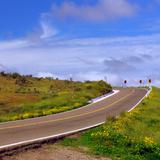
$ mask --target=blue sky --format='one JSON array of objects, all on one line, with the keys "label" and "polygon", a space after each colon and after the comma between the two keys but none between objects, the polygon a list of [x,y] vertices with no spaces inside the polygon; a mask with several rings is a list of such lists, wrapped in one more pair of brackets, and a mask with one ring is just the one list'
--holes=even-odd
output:
[{"label": "blue sky", "polygon": [[76,80],[97,80],[106,77],[109,82],[115,85],[121,84],[124,79],[128,79],[131,84],[137,84],[138,79],[145,79],[152,78],[155,85],[160,85],[159,65],[160,57],[160,11],[159,13],[160,4],[160,0],[22,0],[1,0],[0,9],[0,70],[15,71],[25,74],[32,74],[36,76],[51,76],[63,78],[68,78],[71,76]]}]

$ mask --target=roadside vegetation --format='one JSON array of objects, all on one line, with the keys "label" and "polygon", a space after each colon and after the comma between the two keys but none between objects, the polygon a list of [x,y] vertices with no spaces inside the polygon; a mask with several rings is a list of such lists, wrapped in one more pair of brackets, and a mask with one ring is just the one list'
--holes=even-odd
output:
[{"label": "roadside vegetation", "polygon": [[48,78],[36,78],[31,75],[23,76],[17,73],[10,73],[1,72],[0,75],[0,122],[4,122],[6,121],[23,119],[41,116],[53,114],[69,110],[83,106],[87,104],[90,99],[100,96],[109,92],[113,89],[111,86],[103,81],[93,81],[95,82],[87,81],[83,83],[81,82],[75,82],[71,80],[73,79],[67,80],[63,80]]},{"label": "roadside vegetation", "polygon": [[113,159],[129,160],[160,160],[160,89],[154,87],[153,90],[149,97],[144,100],[136,109],[129,113],[124,113],[118,118],[111,118],[107,120],[106,124],[83,133],[77,138],[68,138],[64,139],[61,143],[62,145],[80,148],[84,148],[91,154],[109,157]]}]

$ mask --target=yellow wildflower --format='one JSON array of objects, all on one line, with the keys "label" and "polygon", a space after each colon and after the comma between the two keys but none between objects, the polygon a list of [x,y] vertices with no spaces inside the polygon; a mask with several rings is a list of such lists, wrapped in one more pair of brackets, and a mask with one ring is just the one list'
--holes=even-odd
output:
[{"label": "yellow wildflower", "polygon": [[144,139],[144,143],[147,145],[154,145],[155,144],[154,140],[150,137],[145,137]]}]

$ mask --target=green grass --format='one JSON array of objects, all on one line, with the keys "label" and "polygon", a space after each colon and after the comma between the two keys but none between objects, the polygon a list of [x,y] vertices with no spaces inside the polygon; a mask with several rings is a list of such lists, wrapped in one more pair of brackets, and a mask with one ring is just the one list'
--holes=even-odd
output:
[{"label": "green grass", "polygon": [[112,118],[103,125],[94,129],[92,129],[84,133],[78,138],[67,138],[62,141],[61,144],[66,146],[81,147],[87,147],[90,154],[98,155],[102,156],[111,157],[112,159],[131,160],[160,160],[160,89],[154,87],[151,95],[142,102],[135,110],[130,113],[125,113],[118,118],[119,119]]},{"label": "green grass", "polygon": [[109,92],[112,90],[111,86],[107,84],[103,81],[85,82],[84,83],[80,82],[75,82],[66,80],[62,80],[46,78],[36,78],[29,76],[22,76],[16,73],[10,74],[6,74],[2,72],[0,75],[0,122],[29,118],[47,115],[53,114],[69,110],[83,106],[87,104],[89,100],[96,97]]}]

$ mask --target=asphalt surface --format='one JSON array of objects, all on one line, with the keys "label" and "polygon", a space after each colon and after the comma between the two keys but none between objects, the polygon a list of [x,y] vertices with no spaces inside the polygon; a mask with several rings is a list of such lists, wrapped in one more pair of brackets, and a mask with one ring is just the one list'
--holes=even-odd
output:
[{"label": "asphalt surface", "polygon": [[105,122],[107,117],[112,116],[116,116],[120,114],[121,112],[128,111],[134,106],[144,97],[147,92],[147,90],[143,89],[139,89],[132,88],[128,89],[120,89],[120,92],[108,98],[96,103],[88,105],[87,107],[83,107],[77,110],[75,110],[54,115],[52,115],[44,117],[36,118],[25,120],[3,123],[0,124],[0,150],[7,146],[8,148],[12,143],[12,145],[20,142],[26,142],[31,140],[38,139],[44,137],[52,136],[54,135],[81,129],[86,127],[93,126],[100,123]]}]

